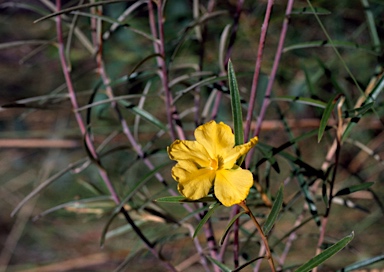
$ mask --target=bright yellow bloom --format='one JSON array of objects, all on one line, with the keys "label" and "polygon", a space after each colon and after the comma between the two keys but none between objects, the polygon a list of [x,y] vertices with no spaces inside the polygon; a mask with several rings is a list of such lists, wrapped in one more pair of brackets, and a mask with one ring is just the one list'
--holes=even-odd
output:
[{"label": "bright yellow bloom", "polygon": [[181,140],[177,140],[168,147],[168,153],[170,158],[178,162],[172,169],[172,176],[178,183],[178,191],[187,198],[193,200],[197,200],[208,195],[211,188],[214,187],[214,194],[221,203],[226,206],[231,206],[245,200],[253,183],[252,173],[248,170],[244,170],[236,164],[237,159],[244,155],[258,142],[258,138],[255,137],[245,144],[235,146],[234,134],[229,126],[221,122],[218,125],[215,121],[211,121],[198,127],[194,133],[196,141]]}]

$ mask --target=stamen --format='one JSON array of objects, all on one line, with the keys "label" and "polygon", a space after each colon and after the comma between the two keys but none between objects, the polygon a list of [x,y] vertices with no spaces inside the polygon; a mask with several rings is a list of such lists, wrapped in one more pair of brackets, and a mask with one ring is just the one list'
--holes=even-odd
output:
[{"label": "stamen", "polygon": [[210,169],[213,170],[217,170],[218,168],[218,161],[214,159],[210,159]]}]

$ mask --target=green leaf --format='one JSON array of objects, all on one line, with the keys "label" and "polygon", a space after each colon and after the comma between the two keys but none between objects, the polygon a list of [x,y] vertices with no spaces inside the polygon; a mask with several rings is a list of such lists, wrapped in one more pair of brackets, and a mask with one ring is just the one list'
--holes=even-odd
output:
[{"label": "green leaf", "polygon": [[341,95],[339,94],[337,94],[328,102],[322,116],[318,133],[318,142],[320,142],[323,135],[329,119],[338,99],[339,99]]},{"label": "green leaf", "polygon": [[[363,115],[369,111],[371,109],[373,109],[374,102],[369,102],[371,103],[364,104],[359,108],[358,108],[343,112],[343,117],[346,118],[351,118],[350,121],[347,126],[343,133],[341,142],[342,141],[343,143],[347,138],[352,130],[357,124]],[[367,100],[368,102],[368,97]]]},{"label": "green leaf", "polygon": [[213,202],[218,201],[213,197],[209,196],[196,200],[191,200],[182,196],[167,196],[169,197],[165,197],[159,198],[155,200],[156,202],[171,203],[189,203],[187,202],[196,203],[209,202]]},{"label": "green leaf", "polygon": [[[368,104],[375,101],[375,100],[382,90],[384,90],[384,73],[377,82],[375,86],[366,99],[366,100],[362,107],[366,104]],[[355,117],[357,118],[353,118],[350,123],[349,123],[342,136],[342,141],[343,141],[348,137],[354,126],[356,126],[356,125],[360,119],[359,117]]]},{"label": "green leaf", "polygon": [[242,212],[237,213],[231,220],[227,225],[224,231],[224,233],[221,238],[219,242],[220,245],[222,245],[226,237],[229,232],[230,229],[234,223],[241,215],[245,214],[245,211],[240,211]]},{"label": "green leaf", "polygon": [[303,104],[306,105],[313,106],[321,108],[325,108],[327,104],[322,101],[310,98],[303,97],[289,96],[278,96],[280,97],[271,98],[271,101],[286,101]]},{"label": "green leaf", "polygon": [[[267,161],[270,161],[273,167],[275,162],[269,158],[273,158],[275,155],[279,155],[298,165],[303,168],[307,171],[312,173],[320,178],[324,176],[323,172],[312,167],[298,158],[295,157],[290,154],[283,151],[284,150],[299,142],[314,136],[314,135],[318,134],[318,130],[316,129],[303,134],[293,139],[292,139],[276,148],[269,146],[261,142],[258,143],[256,147],[264,154],[264,157],[257,162],[256,167],[258,167]],[[330,129],[327,126],[326,130]]]},{"label": "green leaf", "polygon": [[270,213],[263,226],[263,231],[266,236],[267,236],[269,232],[272,228],[278,216],[283,203],[283,185],[281,185],[275,199]]},{"label": "green leaf", "polygon": [[344,41],[333,41],[333,46],[332,45],[329,41],[325,40],[322,40],[318,41],[313,41],[305,42],[294,44],[287,46],[283,49],[284,54],[285,53],[289,51],[296,50],[312,48],[321,47],[331,47],[346,48],[351,49],[360,50],[373,54],[377,55],[376,54],[370,47],[360,45],[356,43]]},{"label": "green leaf", "polygon": [[194,235],[193,233],[193,238],[195,238],[200,231],[201,229],[208,220],[213,214],[216,209],[221,206],[221,203],[219,202],[217,202],[213,204],[212,205],[209,209],[205,215],[201,220],[195,230]]},{"label": "green leaf", "polygon": [[91,198],[81,199],[61,204],[57,206],[51,208],[41,213],[33,218],[34,221],[39,219],[44,216],[51,213],[62,209],[66,210],[70,212],[78,213],[97,214],[101,214],[105,211],[113,209],[115,207],[115,203],[113,201],[110,196],[97,196]]},{"label": "green leaf", "polygon": [[365,183],[364,183],[356,185],[350,187],[344,188],[338,191],[335,195],[335,196],[339,196],[346,195],[359,191],[364,190],[370,187],[375,183],[373,182],[367,182]]},{"label": "green leaf", "polygon": [[359,269],[364,268],[375,263],[379,262],[384,260],[384,255],[380,255],[378,256],[360,261],[357,262],[353,264],[347,266],[340,270],[338,270],[338,272],[342,272],[355,271]]},{"label": "green leaf", "polygon": [[11,48],[19,46],[32,45],[39,45],[54,44],[50,41],[46,40],[23,40],[19,41],[14,41],[10,42],[0,43],[0,50]]},{"label": "green leaf", "polygon": [[[222,33],[220,38],[219,49],[219,66],[221,71],[224,72],[225,72],[225,58],[227,50],[226,51],[227,46],[228,36],[230,35],[230,31],[232,27],[231,24],[227,24],[224,29]],[[228,65],[229,67],[229,62]],[[229,69],[228,70],[229,72]]]},{"label": "green leaf", "polygon": [[[121,211],[124,206],[132,197],[132,196],[136,194],[138,190],[142,188],[147,182],[151,178],[156,174],[164,167],[171,163],[172,162],[166,162],[158,166],[145,175],[142,179],[135,183],[135,185],[119,204],[115,207],[114,211],[110,216],[108,220],[103,229],[102,234],[100,240],[100,245],[103,246],[105,241],[107,232],[111,224],[116,217]],[[177,198],[183,198],[184,200],[184,197],[177,196],[179,197]]]},{"label": "green leaf", "polygon": [[297,272],[305,272],[309,271],[314,268],[323,263],[342,249],[353,239],[354,235],[353,231],[351,234],[345,237],[313,258],[306,263],[299,267],[296,271]]},{"label": "green leaf", "polygon": [[[118,206],[117,204],[115,211],[116,213],[120,213],[121,208],[123,208],[125,204],[126,203],[136,194],[139,189],[140,189],[154,176],[163,168],[168,165],[172,163],[173,162],[166,162],[158,166],[152,170],[144,176],[137,182],[135,182],[135,185],[119,204]],[[182,198],[184,199],[186,197],[177,196],[178,198]]]},{"label": "green leaf", "polygon": [[[28,201],[41,192],[47,187],[59,178],[65,174],[73,169],[80,167],[82,165],[89,166],[89,159],[85,158],[71,164],[66,167],[50,177],[46,180],[40,184],[27,195],[16,207],[11,213],[11,217],[13,217]],[[85,168],[81,170],[83,170],[87,167],[83,167]]]},{"label": "green leaf", "polygon": [[190,34],[190,33],[196,26],[203,25],[210,20],[213,20],[220,16],[228,14],[227,13],[227,11],[217,10],[219,11],[208,12],[210,13],[204,13],[201,17],[197,18],[187,25],[183,31],[182,32],[184,33],[180,33],[179,38],[173,51],[173,53],[170,59],[171,63],[175,59],[180,50]]},{"label": "green leaf", "polygon": [[127,0],[111,0],[107,1],[100,1],[93,3],[89,3],[71,7],[69,8],[63,9],[58,12],[55,12],[48,15],[40,18],[34,21],[34,23],[37,23],[50,18],[63,14],[68,13],[82,9],[88,8],[96,6],[104,5],[108,4],[112,4],[121,2],[125,2]]},{"label": "green leaf", "polygon": [[291,13],[292,14],[314,14],[316,13],[318,15],[328,15],[332,13],[328,10],[324,8],[318,7],[313,8],[313,11],[311,8],[307,7],[304,7],[302,8],[293,9]]},{"label": "green leaf", "polygon": [[219,267],[221,270],[221,271],[226,272],[230,272],[233,270],[231,269],[222,263],[217,260],[212,258],[213,257],[208,256],[204,256],[215,265]]},{"label": "green leaf", "polygon": [[242,271],[242,269],[248,266],[254,262],[256,261],[264,258],[264,256],[261,256],[254,258],[247,262],[243,264],[236,268],[237,269],[232,270],[232,272],[235,272]]},{"label": "green leaf", "polygon": [[[313,196],[311,192],[310,191],[308,183],[305,180],[303,174],[299,173],[297,175],[298,182],[299,181],[301,193],[304,195],[306,201],[310,212],[317,226],[321,227],[321,221],[318,212],[317,207],[313,198]],[[300,171],[299,168],[295,167],[296,171]]]},{"label": "green leaf", "polygon": [[157,118],[153,115],[149,113],[149,112],[142,109],[129,102],[122,100],[118,100],[118,102],[131,111],[135,114],[139,115],[139,116],[158,127],[163,130],[166,131],[169,129]]},{"label": "green leaf", "polygon": [[181,196],[169,196],[165,197],[159,198],[155,200],[156,202],[173,203],[179,203],[189,199],[185,198],[187,197]]},{"label": "green leaf", "polygon": [[238,86],[235,73],[233,67],[232,63],[229,59],[228,66],[228,77],[230,93],[231,97],[232,115],[234,126],[235,141],[235,145],[240,145],[244,143],[243,120],[242,116],[241,99],[238,88]]},{"label": "green leaf", "polygon": [[365,104],[359,108],[351,109],[353,110],[348,110],[343,112],[343,117],[346,118],[356,118],[356,117],[360,118],[369,110],[373,107],[374,103],[375,102],[373,102]]},{"label": "green leaf", "polygon": [[122,26],[130,30],[135,33],[140,35],[156,43],[160,42],[159,41],[151,35],[149,34],[132,27],[127,24],[123,22],[120,22],[110,17],[97,14],[87,13],[85,12],[73,11],[70,13],[74,14],[87,17],[99,19],[112,24],[116,24],[120,26]]}]

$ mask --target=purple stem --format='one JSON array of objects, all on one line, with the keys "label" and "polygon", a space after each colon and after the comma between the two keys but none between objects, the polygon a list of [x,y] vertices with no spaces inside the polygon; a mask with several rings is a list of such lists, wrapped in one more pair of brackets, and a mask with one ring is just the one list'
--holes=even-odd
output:
[{"label": "purple stem", "polygon": [[[69,67],[66,61],[64,44],[62,30],[62,21],[60,15],[56,17],[56,27],[58,43],[59,55],[62,68],[68,90],[69,95],[76,120],[81,132],[85,137],[86,145],[94,159],[98,160],[97,159],[98,156],[90,136],[86,131],[86,127],[79,111],[77,111],[78,105],[76,96],[70,75],[69,71]],[[100,168],[99,169],[99,173],[101,177],[106,185],[115,203],[119,203],[120,201],[119,197],[116,192],[105,170]],[[56,7],[58,11],[61,9],[61,0],[56,0]]]},{"label": "purple stem", "polygon": [[[89,134],[86,133],[86,129],[83,120],[79,111],[77,111],[78,105],[76,97],[65,56],[65,51],[62,32],[62,21],[60,15],[56,17],[56,26],[58,42],[59,54],[62,68],[63,72],[66,82],[70,98],[76,119],[77,122],[82,134],[85,135],[86,144],[92,155],[97,160],[97,154],[94,146]],[[122,212],[126,219],[133,229],[145,244],[151,253],[157,257],[166,268],[170,271],[176,271],[176,269],[169,263],[163,260],[159,254],[155,249],[153,243],[151,243],[136,225],[126,210],[123,207],[120,212]],[[119,205],[120,200],[110,180],[106,171],[102,167],[98,167],[99,174],[106,185],[115,203]],[[58,12],[61,8],[61,0],[56,0],[56,6]]]},{"label": "purple stem", "polygon": [[[260,74],[261,68],[262,59],[269,25],[270,18],[272,11],[274,0],[268,0],[266,11],[263,24],[262,24],[258,50],[257,54],[257,58],[255,63],[255,67],[253,79],[251,88],[251,92],[248,111],[247,110],[246,123],[244,131],[245,142],[247,142],[249,138],[252,117],[255,105],[255,101],[257,96],[257,87]],[[245,165],[248,166],[248,164]]]},{"label": "purple stem", "polygon": [[[161,70],[161,78],[166,97],[165,101],[166,101],[167,118],[171,136],[172,141],[176,140],[176,135],[174,125],[174,121],[176,121],[176,126],[178,138],[182,140],[186,139],[176,108],[171,101],[173,100],[171,92],[168,85],[168,71],[165,60],[165,44],[163,23],[162,2],[161,0],[157,1],[158,20],[158,24],[159,34],[157,34],[156,23],[154,13],[154,9],[152,3],[152,1],[148,1],[148,7],[150,28],[153,36],[155,37],[159,37],[160,43],[155,43],[154,46],[155,53],[159,53],[162,57],[157,57],[157,63]],[[213,229],[211,224],[208,224],[204,229],[205,236],[207,237],[208,245],[209,246],[212,258],[217,259],[217,246],[214,238],[214,234]],[[191,208],[187,205],[183,205],[187,210],[191,212]],[[213,266],[215,271],[219,272],[220,270],[217,266]],[[170,192],[174,195],[173,189],[169,189]],[[199,251],[199,248],[196,249]],[[204,263],[204,260],[201,261]]]},{"label": "purple stem", "polygon": [[[288,0],[285,16],[283,23],[281,32],[278,45],[276,52],[274,61],[270,76],[267,87],[263,102],[262,107],[259,114],[253,136],[258,136],[260,132],[261,125],[265,117],[266,111],[270,103],[270,98],[272,90],[273,84],[275,80],[276,75],[281,57],[284,45],[286,35],[288,27],[291,12],[293,6],[294,0]],[[247,156],[246,161],[246,165],[248,166],[254,152],[254,149],[252,149]]]}]

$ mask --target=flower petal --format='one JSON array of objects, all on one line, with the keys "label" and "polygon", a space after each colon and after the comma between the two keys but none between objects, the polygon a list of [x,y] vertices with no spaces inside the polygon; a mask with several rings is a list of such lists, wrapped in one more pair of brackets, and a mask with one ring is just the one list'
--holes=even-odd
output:
[{"label": "flower petal", "polygon": [[208,154],[206,150],[201,144],[196,141],[176,140],[168,148],[168,152],[170,159],[178,161],[181,160],[186,160],[193,161],[201,167],[208,167],[210,162]]},{"label": "flower petal", "polygon": [[178,183],[179,181],[178,188],[179,192],[186,197],[193,200],[196,200],[206,196],[213,185],[213,181],[215,177],[215,171],[208,169],[201,169],[197,168],[196,164],[191,161],[181,160],[172,168],[172,176]]},{"label": "flower petal", "polygon": [[205,147],[211,158],[215,158],[219,155],[224,158],[228,152],[232,149],[235,143],[234,139],[234,135],[230,127],[222,122],[218,124],[213,120],[209,122],[200,126],[195,130],[194,134],[197,141],[198,142]]},{"label": "flower petal", "polygon": [[235,146],[227,153],[225,157],[223,157],[223,168],[226,169],[231,169],[236,162],[236,160],[242,156],[243,155],[249,152],[250,149],[254,147],[257,143],[258,142],[258,138],[257,136],[253,138],[248,142],[244,144]]},{"label": "flower petal", "polygon": [[214,184],[214,191],[215,195],[220,202],[224,205],[228,207],[237,204],[246,199],[253,184],[253,178],[252,174],[249,170],[245,170],[237,166],[236,168],[228,170],[224,169],[216,172],[216,176]]}]

